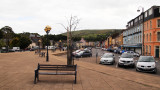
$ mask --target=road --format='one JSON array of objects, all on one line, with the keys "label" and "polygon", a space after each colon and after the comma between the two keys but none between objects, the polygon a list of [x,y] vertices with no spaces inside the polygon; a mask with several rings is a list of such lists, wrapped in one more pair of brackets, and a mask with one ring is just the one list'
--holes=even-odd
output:
[{"label": "road", "polygon": [[[111,53],[113,52],[104,51],[100,49],[97,49],[93,48],[92,51],[92,57],[85,57],[77,59],[74,60],[86,61],[85,62],[95,63],[99,64],[100,57],[105,53]],[[125,67],[117,67],[117,63],[119,59],[120,54],[115,54],[114,52],[115,56],[115,64],[113,65],[104,65],[107,67],[111,67],[119,69],[124,69],[129,70],[135,72],[136,72],[136,69],[135,68]],[[160,75],[160,60],[156,60],[159,62],[156,63],[157,67],[157,74],[156,75]],[[96,51],[98,54],[97,60],[96,57]],[[138,60],[139,57],[138,57],[133,60]],[[146,74],[150,74],[155,75],[155,74],[150,73],[146,73]],[[140,73],[142,73],[141,71]]]}]

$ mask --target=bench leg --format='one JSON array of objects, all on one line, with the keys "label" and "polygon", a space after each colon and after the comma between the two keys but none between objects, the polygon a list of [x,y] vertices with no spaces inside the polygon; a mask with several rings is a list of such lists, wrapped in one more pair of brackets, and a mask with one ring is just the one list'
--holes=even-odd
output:
[{"label": "bench leg", "polygon": [[74,82],[76,85],[77,75],[77,71],[75,74],[75,82]]},{"label": "bench leg", "polygon": [[39,81],[39,74],[38,73],[39,73],[37,69],[37,80]]},{"label": "bench leg", "polygon": [[35,74],[34,83],[35,85],[38,78],[39,81],[38,74],[38,70],[35,70]]},{"label": "bench leg", "polygon": [[36,84],[36,77],[37,79],[36,75],[36,71],[38,70],[35,70],[35,75],[34,80],[34,84]]}]

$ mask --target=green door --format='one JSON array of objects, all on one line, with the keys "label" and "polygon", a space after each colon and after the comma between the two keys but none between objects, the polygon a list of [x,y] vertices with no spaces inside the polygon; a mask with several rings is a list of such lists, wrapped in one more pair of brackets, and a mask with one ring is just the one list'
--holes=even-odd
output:
[{"label": "green door", "polygon": [[156,58],[159,58],[159,48],[160,47],[156,48]]}]

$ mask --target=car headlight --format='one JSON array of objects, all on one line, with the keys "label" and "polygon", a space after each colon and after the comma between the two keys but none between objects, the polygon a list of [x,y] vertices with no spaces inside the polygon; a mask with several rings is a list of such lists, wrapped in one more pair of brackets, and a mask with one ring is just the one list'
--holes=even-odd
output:
[{"label": "car headlight", "polygon": [[119,62],[123,62],[123,60],[119,60]]},{"label": "car headlight", "polygon": [[152,65],[151,66],[151,67],[155,67],[155,64],[154,64]]},{"label": "car headlight", "polygon": [[141,67],[141,65],[137,64],[137,67]]}]

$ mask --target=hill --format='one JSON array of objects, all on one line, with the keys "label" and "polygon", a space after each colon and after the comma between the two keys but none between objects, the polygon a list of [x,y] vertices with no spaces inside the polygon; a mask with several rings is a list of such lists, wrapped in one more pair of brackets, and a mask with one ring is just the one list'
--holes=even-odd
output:
[{"label": "hill", "polygon": [[[73,31],[74,36],[81,36],[79,37],[84,36],[85,36],[93,34],[100,34],[113,33],[119,33],[124,29],[91,29],[93,30],[89,29],[85,29],[87,30],[83,30]],[[67,33],[62,33],[62,35],[67,35]]]}]

